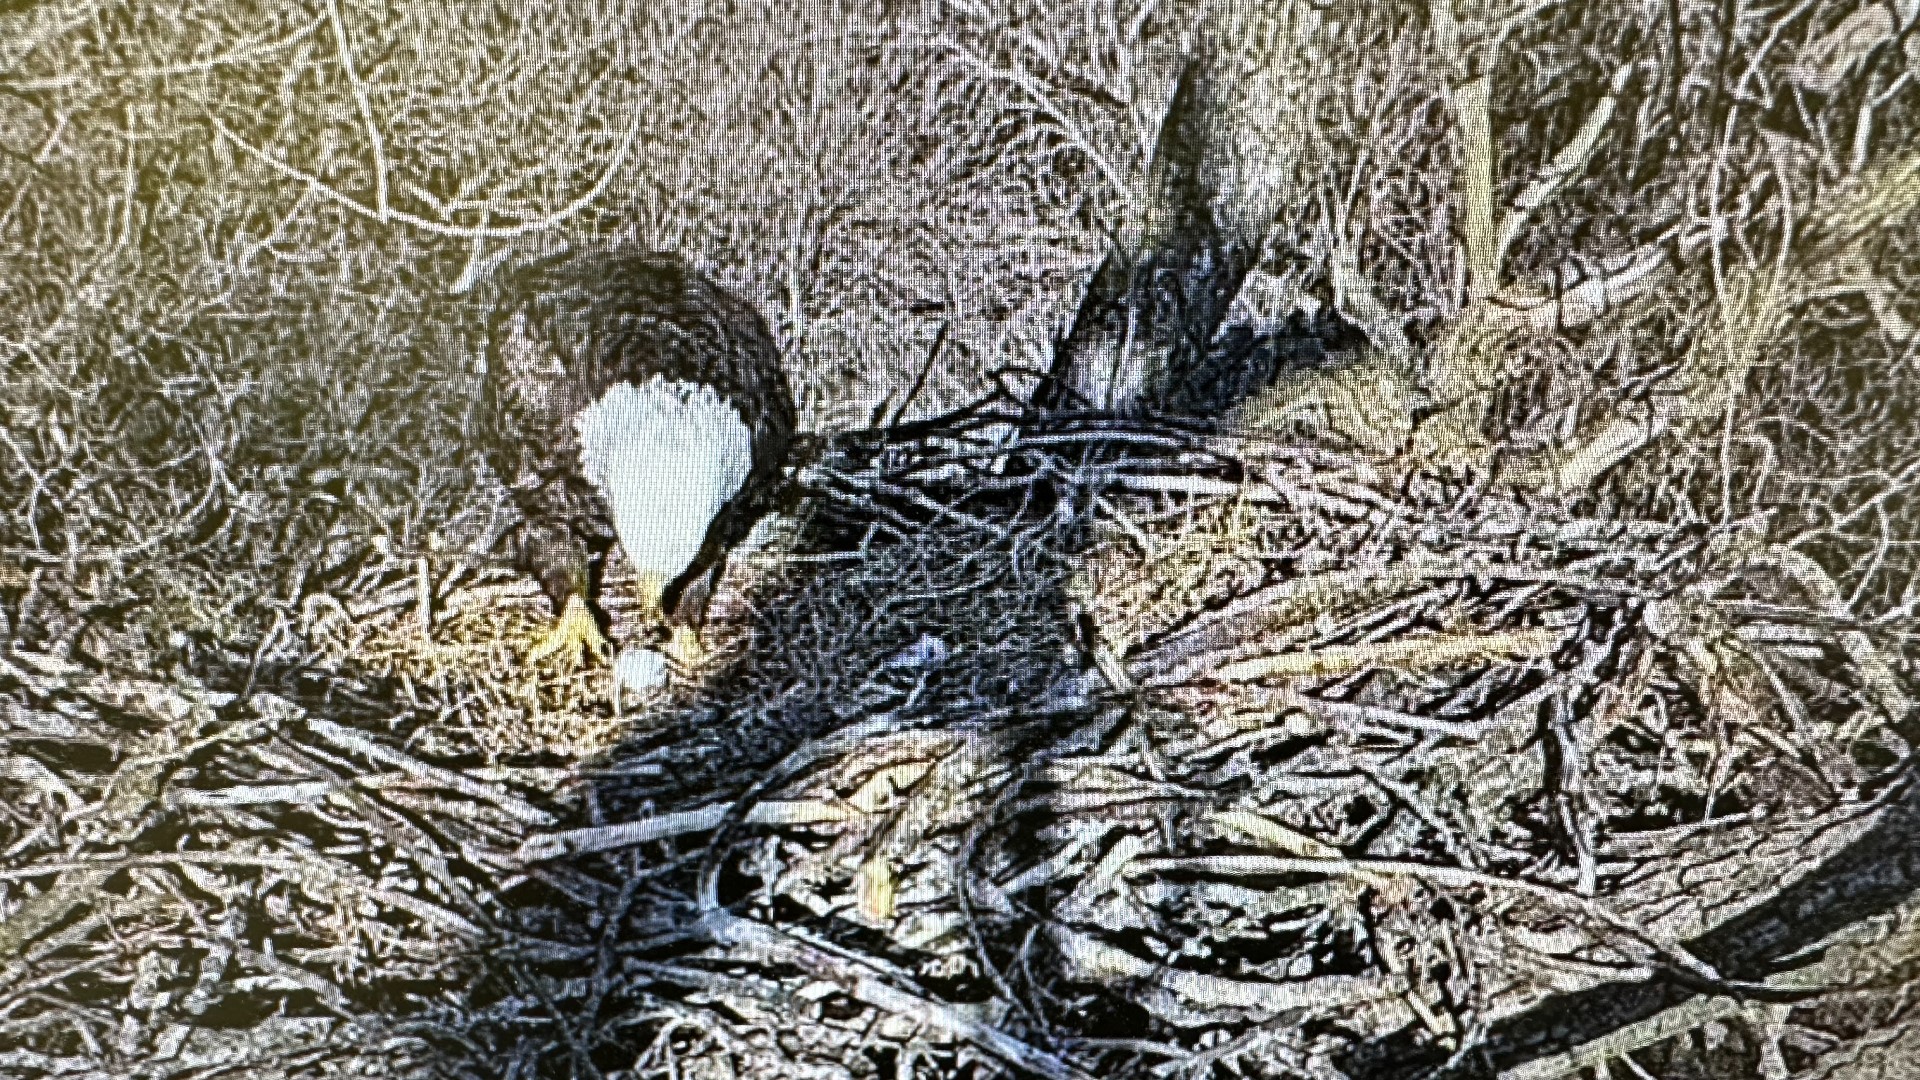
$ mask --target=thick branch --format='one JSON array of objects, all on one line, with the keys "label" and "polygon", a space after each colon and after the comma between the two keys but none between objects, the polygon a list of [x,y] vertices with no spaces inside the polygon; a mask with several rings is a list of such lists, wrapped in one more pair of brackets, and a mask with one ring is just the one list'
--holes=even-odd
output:
[{"label": "thick branch", "polygon": [[1163,404],[1170,390],[1205,360],[1207,348],[1246,276],[1259,259],[1274,214],[1276,190],[1284,175],[1283,146],[1267,131],[1279,102],[1270,65],[1244,59],[1221,34],[1205,36],[1182,72],[1162,127],[1148,179],[1148,192],[1118,243],[1099,267],[1066,338],[1057,346],[1050,384],[1036,399],[1044,408],[1080,404],[1122,409]]}]

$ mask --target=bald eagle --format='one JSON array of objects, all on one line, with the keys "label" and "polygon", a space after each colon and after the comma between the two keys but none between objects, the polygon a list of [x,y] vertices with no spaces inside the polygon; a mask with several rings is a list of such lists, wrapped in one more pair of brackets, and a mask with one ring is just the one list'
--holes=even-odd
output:
[{"label": "bald eagle", "polygon": [[[487,458],[522,515],[512,547],[520,567],[537,579],[559,619],[529,656],[607,656],[606,616],[594,597],[606,555],[617,542],[638,579],[640,615],[651,641],[680,663],[692,663],[700,648],[693,630],[726,555],[777,501],[796,424],[792,395],[769,329],[757,311],[673,254],[616,248],[556,256],[508,275],[490,318],[486,386]],[[614,673],[663,678],[654,653],[623,653]]]}]

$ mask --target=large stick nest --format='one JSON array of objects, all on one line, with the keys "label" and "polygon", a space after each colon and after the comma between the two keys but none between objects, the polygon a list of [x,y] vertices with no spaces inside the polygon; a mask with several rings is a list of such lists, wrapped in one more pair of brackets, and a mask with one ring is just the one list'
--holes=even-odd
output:
[{"label": "large stick nest", "polygon": [[[999,398],[934,422],[840,438],[806,474],[807,508],[734,566],[709,635],[721,654],[703,680],[636,715],[610,715],[603,673],[526,668],[516,651],[544,613],[531,589],[483,561],[387,557],[355,596],[314,595],[252,656],[203,653],[188,671],[134,673],[28,651],[0,658],[0,1070],[12,1075],[820,1075],[1030,1072],[1045,1075],[1365,1075],[1386,1058],[1460,1059],[1549,1000],[1653,980],[1706,995],[1597,1046],[1562,1039],[1559,1054],[1626,1052],[1831,982],[1859,958],[1829,944],[1813,970],[1772,963],[1810,940],[1717,939],[1882,820],[1912,750],[1904,661],[1855,617],[1827,571],[1753,520],[1718,529],[1600,518],[1350,455],[1111,417],[1031,419]],[[1782,1012],[1754,1025],[1763,1060],[1792,1049]],[[1915,955],[1898,936],[1865,967],[1881,975]]]}]

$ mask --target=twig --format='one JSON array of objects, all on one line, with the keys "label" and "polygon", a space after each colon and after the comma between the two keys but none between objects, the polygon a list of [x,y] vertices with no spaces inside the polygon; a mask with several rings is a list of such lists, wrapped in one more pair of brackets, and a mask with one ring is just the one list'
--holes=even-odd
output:
[{"label": "twig", "polygon": [[292,180],[350,211],[373,220],[398,222],[434,235],[464,239],[509,239],[544,231],[562,223],[593,203],[605,192],[625,162],[638,137],[642,119],[637,110],[606,168],[590,188],[562,207],[540,217],[507,226],[459,226],[442,223],[390,207],[384,214],[333,188],[318,176],[272,156],[238,135],[216,117],[209,115],[209,122],[218,133],[248,155],[287,179]]},{"label": "twig", "polygon": [[1248,681],[1271,678],[1324,678],[1371,667],[1430,670],[1487,662],[1544,659],[1554,654],[1568,639],[1566,631],[1543,629],[1481,634],[1438,635],[1353,646],[1330,646],[1231,663],[1211,673],[1211,678],[1227,682]]},{"label": "twig", "polygon": [[896,988],[871,970],[801,942],[766,925],[715,908],[703,917],[700,928],[703,936],[734,951],[735,955],[797,966],[815,978],[833,983],[855,1000],[968,1041],[1005,1063],[1052,1080],[1092,1080],[1086,1073],[1059,1058],[1020,1041],[949,1006]]},{"label": "twig", "polygon": [[339,9],[338,0],[326,0],[326,13],[332,28],[340,62],[358,108],[374,160],[375,186],[373,213],[377,221],[386,221],[389,213],[388,196],[389,165],[383,137],[375,118],[367,88],[355,67],[345,24]]},{"label": "twig", "polygon": [[382,745],[363,735],[333,722],[309,715],[305,718],[307,727],[326,741],[339,748],[397,768],[418,778],[489,802],[523,824],[545,826],[554,823],[553,815],[494,788],[447,769],[432,765]]},{"label": "twig", "polygon": [[[727,804],[658,815],[643,820],[614,825],[574,829],[532,837],[523,842],[513,857],[524,862],[543,861],[563,856],[599,853],[691,833],[714,830],[723,823],[730,808]],[[744,822],[750,824],[791,826],[845,821],[858,815],[854,808],[810,800],[758,802],[748,809]]]}]

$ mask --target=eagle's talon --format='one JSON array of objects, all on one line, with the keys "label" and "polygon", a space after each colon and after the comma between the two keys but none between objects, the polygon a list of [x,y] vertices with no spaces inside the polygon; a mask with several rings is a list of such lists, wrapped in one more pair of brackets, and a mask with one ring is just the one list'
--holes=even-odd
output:
[{"label": "eagle's talon", "polygon": [[591,659],[605,661],[611,653],[610,644],[602,632],[584,597],[576,594],[568,599],[561,615],[553,627],[538,638],[528,654],[528,663],[536,663],[556,654],[564,667],[570,668],[578,663],[583,651]]},{"label": "eagle's talon", "polygon": [[708,653],[695,630],[686,626],[676,626],[671,629],[669,637],[662,650],[675,670],[684,677],[693,677],[704,667],[708,659]]}]

